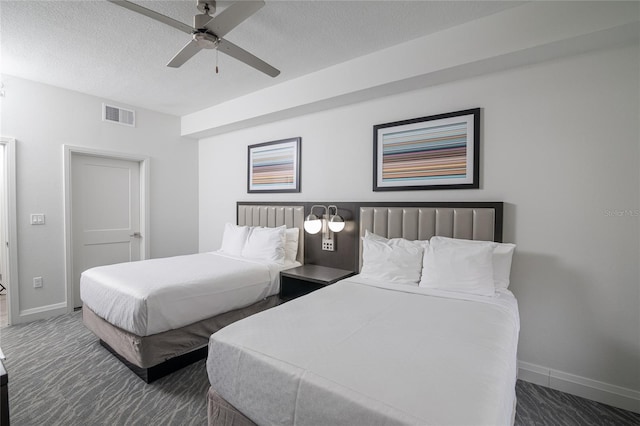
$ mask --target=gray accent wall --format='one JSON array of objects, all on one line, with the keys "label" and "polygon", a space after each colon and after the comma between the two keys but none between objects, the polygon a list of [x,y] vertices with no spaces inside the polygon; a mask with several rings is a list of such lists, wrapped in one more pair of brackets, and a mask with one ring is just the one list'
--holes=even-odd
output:
[{"label": "gray accent wall", "polygon": [[[536,378],[554,387],[553,373],[572,386],[596,386],[635,398],[640,394],[640,230],[638,212],[640,208],[639,51],[637,44],[595,51],[475,77],[256,126],[199,140],[200,251],[214,250],[220,246],[224,222],[235,222],[235,201],[300,201],[327,200],[340,206],[340,201],[505,201],[503,241],[516,243],[510,287],[519,301],[522,322],[518,359],[536,370]],[[372,192],[372,127],[377,124],[472,108],[482,107],[481,188],[476,190],[406,191],[379,193]],[[246,194],[246,158],[248,145],[296,136],[302,137],[302,189],[300,194]]]}]

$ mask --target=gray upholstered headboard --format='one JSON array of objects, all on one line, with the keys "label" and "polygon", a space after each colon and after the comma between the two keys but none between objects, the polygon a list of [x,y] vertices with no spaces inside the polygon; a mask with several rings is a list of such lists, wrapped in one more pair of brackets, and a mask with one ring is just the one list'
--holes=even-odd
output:
[{"label": "gray upholstered headboard", "polygon": [[[426,207],[404,206],[360,207],[360,222],[359,237],[364,236],[366,230],[387,238],[395,238],[400,237],[412,240],[427,240],[433,236],[441,236],[477,240],[500,241],[502,236],[502,203],[491,203],[497,205],[484,207]],[[359,269],[362,267],[362,239],[359,238]]]},{"label": "gray upholstered headboard", "polygon": [[258,205],[242,204],[238,203],[237,208],[237,224],[243,226],[252,226],[275,227],[286,225],[287,228],[299,228],[299,245],[296,260],[304,265],[304,233],[303,229],[304,219],[304,206]]}]

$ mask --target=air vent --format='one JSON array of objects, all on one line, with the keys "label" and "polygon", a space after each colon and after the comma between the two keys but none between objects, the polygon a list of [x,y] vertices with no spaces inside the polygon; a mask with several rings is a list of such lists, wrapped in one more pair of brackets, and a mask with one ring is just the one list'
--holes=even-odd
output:
[{"label": "air vent", "polygon": [[103,121],[107,121],[125,125],[135,127],[135,111],[125,109],[114,106],[103,104]]}]

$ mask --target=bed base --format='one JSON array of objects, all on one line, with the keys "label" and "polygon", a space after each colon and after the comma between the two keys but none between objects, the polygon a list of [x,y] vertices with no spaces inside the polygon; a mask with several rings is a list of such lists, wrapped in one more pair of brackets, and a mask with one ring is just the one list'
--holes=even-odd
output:
[{"label": "bed base", "polygon": [[119,354],[105,342],[100,339],[99,343],[135,374],[148,384],[179,370],[198,361],[206,358],[207,354],[207,345],[200,348],[182,355],[167,360],[167,361],[151,367],[145,368],[140,367],[130,362]]},{"label": "bed base", "polygon": [[210,387],[207,394],[207,402],[208,426],[257,426],[255,423],[239,411],[218,394],[212,387]]},{"label": "bed base", "polygon": [[183,327],[154,335],[141,337],[128,332],[110,324],[85,306],[83,310],[83,321],[86,327],[98,337],[100,344],[146,383],[150,383],[199,360],[206,358],[207,354],[207,347],[210,335],[222,328],[234,322],[275,306],[280,303],[278,295],[274,295],[244,308],[233,310],[205,320]]}]

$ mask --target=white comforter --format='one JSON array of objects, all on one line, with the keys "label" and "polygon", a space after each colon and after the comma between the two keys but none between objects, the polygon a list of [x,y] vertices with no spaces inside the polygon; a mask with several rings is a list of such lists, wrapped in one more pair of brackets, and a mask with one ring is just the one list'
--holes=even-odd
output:
[{"label": "white comforter", "polygon": [[417,287],[403,286],[366,285],[357,276],[235,323],[213,334],[210,339],[207,369],[212,387],[225,399],[258,424],[297,425],[381,425],[404,424],[435,425],[512,425],[515,409],[516,355],[519,327],[518,303],[508,290],[501,291],[496,297],[468,296],[430,292]]},{"label": "white comforter", "polygon": [[244,307],[279,292],[279,275],[282,265],[262,261],[243,259],[216,252],[148,260],[96,267],[83,272],[81,276],[81,298],[84,304],[99,316],[114,325],[137,335],[146,336],[177,328],[235,309]]}]

